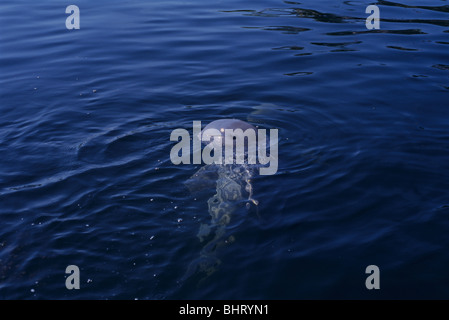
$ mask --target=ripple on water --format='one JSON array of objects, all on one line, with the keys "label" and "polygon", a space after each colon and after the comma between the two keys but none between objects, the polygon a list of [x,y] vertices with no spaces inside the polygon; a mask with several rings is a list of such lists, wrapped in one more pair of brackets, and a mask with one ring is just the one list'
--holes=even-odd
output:
[{"label": "ripple on water", "polygon": [[[6,299],[221,299],[371,298],[359,276],[368,263],[380,265],[385,285],[378,296],[384,298],[447,298],[445,266],[449,264],[447,228],[448,155],[447,60],[448,7],[445,1],[433,0],[420,4],[380,1],[381,30],[366,30],[366,5],[358,1],[316,2],[229,2],[121,2],[108,3],[108,10],[96,2],[82,4],[81,29],[68,32],[61,23],[61,8],[50,3],[27,2],[28,11],[20,4],[0,4],[2,43],[0,91],[0,205],[0,297]],[[196,280],[182,281],[187,266],[196,260],[203,247],[196,237],[201,224],[210,220],[207,201],[215,189],[198,196],[190,194],[184,183],[201,165],[173,165],[170,160],[170,134],[176,127],[192,131],[192,121],[208,122],[226,118],[238,118],[261,128],[279,130],[279,169],[274,176],[254,176],[252,183],[259,210],[237,210],[226,229],[236,239],[219,252],[220,267],[202,287]],[[82,290],[64,290],[65,268],[72,263],[81,269]]]}]

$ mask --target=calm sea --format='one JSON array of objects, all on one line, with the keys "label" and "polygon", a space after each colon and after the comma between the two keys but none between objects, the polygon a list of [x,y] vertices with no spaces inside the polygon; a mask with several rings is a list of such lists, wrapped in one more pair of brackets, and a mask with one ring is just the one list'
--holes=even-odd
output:
[{"label": "calm sea", "polygon": [[[449,298],[449,2],[444,0],[400,1],[236,1],[78,1],[69,4],[58,1],[0,1],[0,299],[418,299]],[[279,167],[275,175],[260,175],[254,172],[250,182],[257,205],[245,198],[226,210],[227,223],[212,224],[211,199],[222,191],[219,179],[200,193],[191,193],[185,184],[203,165],[172,163],[170,133],[178,127],[192,132],[192,121],[202,121],[203,127],[215,119],[238,118],[262,129],[278,129]],[[365,7],[375,3],[380,11],[380,29],[367,30]],[[66,29],[67,5],[76,4],[80,11],[80,29]],[[368,265],[378,265],[380,289],[367,290]],[[67,290],[66,283],[76,284],[76,274],[65,273],[68,265],[78,266],[80,289]],[[205,225],[211,227],[207,240],[199,239]]]}]

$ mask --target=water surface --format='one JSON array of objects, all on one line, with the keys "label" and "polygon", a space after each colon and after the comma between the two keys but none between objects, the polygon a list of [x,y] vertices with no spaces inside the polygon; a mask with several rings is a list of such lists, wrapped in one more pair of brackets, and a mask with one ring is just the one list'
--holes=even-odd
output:
[{"label": "water surface", "polygon": [[[391,2],[343,1],[167,1],[77,1],[81,14],[81,30],[65,29],[65,4],[54,1],[3,1],[0,5],[0,299],[345,299],[448,298],[449,236],[449,105],[449,3],[441,0]],[[210,221],[207,200],[214,193],[193,196],[183,184],[201,166],[172,164],[169,155],[174,143],[169,140],[171,131],[179,127],[192,131],[192,120],[202,121],[203,125],[221,118],[237,118],[266,129],[279,129],[279,170],[275,175],[253,177],[254,196],[259,202],[258,209],[238,208],[226,230],[236,240],[216,252],[222,263],[206,281],[199,284],[199,274],[183,280],[188,265],[197,258],[203,247],[196,235],[201,223]],[[375,263],[381,271],[381,290],[370,291],[365,288],[365,267]],[[365,29],[365,7],[377,3],[381,13],[380,30]],[[65,267],[77,264],[81,273],[81,290],[65,289]]]}]

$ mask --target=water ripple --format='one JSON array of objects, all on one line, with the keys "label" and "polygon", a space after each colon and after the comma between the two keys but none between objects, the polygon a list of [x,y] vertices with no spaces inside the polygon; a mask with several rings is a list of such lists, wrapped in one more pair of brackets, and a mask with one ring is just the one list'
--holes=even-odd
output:
[{"label": "water ripple", "polygon": [[[183,3],[171,0],[162,2],[108,2],[106,11],[102,2],[82,2],[81,30],[65,30],[63,9],[55,4],[26,1],[0,4],[1,47],[0,108],[0,216],[0,299],[222,299],[372,298],[358,275],[365,265],[376,263],[384,270],[381,298],[447,298],[446,276],[448,237],[449,143],[447,96],[449,90],[447,52],[448,7],[444,1],[433,0],[421,5],[379,0],[381,30],[366,30],[366,3],[359,1],[321,2],[272,1],[256,3],[247,1],[191,1]],[[252,183],[259,210],[238,210],[228,226],[236,240],[220,252],[221,268],[202,286],[194,281],[181,281],[186,268],[203,249],[196,235],[201,224],[210,220],[207,201],[214,188],[201,195],[191,195],[183,183],[201,167],[195,164],[173,165],[169,156],[174,142],[168,140],[173,129],[182,128],[191,133],[193,121],[202,121],[203,126],[215,119],[240,118],[262,129],[279,129],[279,167],[275,176],[253,176]],[[64,290],[64,270],[69,263],[81,266],[82,290]]]}]

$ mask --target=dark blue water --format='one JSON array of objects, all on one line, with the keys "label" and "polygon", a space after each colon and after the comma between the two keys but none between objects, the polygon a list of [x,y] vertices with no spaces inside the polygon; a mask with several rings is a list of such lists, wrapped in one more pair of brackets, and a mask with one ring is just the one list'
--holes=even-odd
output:
[{"label": "dark blue water", "polygon": [[[367,30],[365,25],[367,1],[192,1],[76,1],[81,11],[80,30],[66,30],[66,4],[58,1],[1,1],[0,12],[0,298],[5,299],[289,299],[318,298],[344,299],[449,298],[449,2],[440,0],[390,2],[378,1],[381,17],[380,30]],[[178,127],[192,131],[192,121],[202,121],[203,125],[221,118],[237,118],[266,129],[279,129],[279,169],[275,175],[255,175],[251,181],[259,206],[239,207],[226,227],[226,236],[235,239],[213,252],[221,262],[207,278],[198,271],[185,277],[187,267],[197,260],[204,245],[197,236],[200,225],[211,220],[207,202],[215,190],[197,195],[190,193],[184,183],[202,166],[172,164],[170,133]],[[380,268],[380,290],[365,289],[365,268],[372,263]],[[80,290],[66,290],[66,266],[77,265],[80,270]]]}]

